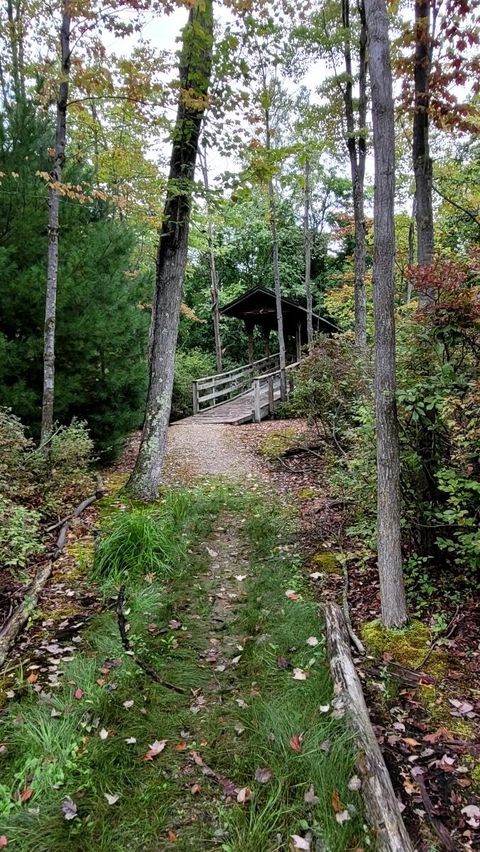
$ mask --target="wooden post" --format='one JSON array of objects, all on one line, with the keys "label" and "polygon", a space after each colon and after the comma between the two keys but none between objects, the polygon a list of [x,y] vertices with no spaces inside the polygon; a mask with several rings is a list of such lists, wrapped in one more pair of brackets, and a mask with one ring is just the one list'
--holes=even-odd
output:
[{"label": "wooden post", "polygon": [[269,375],[268,382],[268,394],[269,413],[272,417],[274,413],[274,377]]},{"label": "wooden post", "polygon": [[255,379],[253,384],[254,388],[254,410],[253,408],[255,422],[261,422],[261,409],[260,386],[260,379]]},{"label": "wooden post", "polygon": [[297,320],[296,329],[296,359],[297,361],[301,360],[301,349],[302,345],[301,340],[301,322]]},{"label": "wooden post", "polygon": [[254,326],[249,323],[245,322],[245,327],[247,335],[248,345],[248,363],[252,364],[254,360]]},{"label": "wooden post", "polygon": [[270,329],[266,328],[263,328],[264,346],[265,357],[271,358],[270,357],[271,354],[270,349]]},{"label": "wooden post", "polygon": [[193,413],[194,415],[198,414],[199,409],[198,394],[198,390],[197,381],[193,381],[192,385],[193,407]]}]

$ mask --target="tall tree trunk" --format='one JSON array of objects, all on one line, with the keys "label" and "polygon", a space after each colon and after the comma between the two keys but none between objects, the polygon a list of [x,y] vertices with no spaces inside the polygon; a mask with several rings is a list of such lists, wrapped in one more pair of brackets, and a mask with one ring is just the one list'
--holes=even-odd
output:
[{"label": "tall tree trunk", "polygon": [[209,186],[207,156],[205,147],[203,155],[199,154],[199,158],[206,192],[207,220],[208,256],[211,285],[211,293],[212,313],[216,361],[216,369],[218,373],[222,372],[223,368],[222,347],[220,325],[219,294],[219,286],[214,247],[214,236],[212,220],[208,196]]},{"label": "tall tree trunk", "polygon": [[[429,135],[429,93],[431,58],[431,0],[415,0],[415,55],[414,84],[415,92],[413,134],[413,163],[415,182],[417,241],[417,263],[423,266],[431,266],[434,250],[434,239],[432,193],[432,160],[430,156]],[[434,293],[427,290],[420,295],[420,306],[427,304],[434,300]]]},{"label": "tall tree trunk", "polygon": [[304,185],[304,247],[305,269],[305,289],[307,308],[307,338],[309,350],[313,342],[313,311],[311,281],[311,242],[310,219],[310,162],[308,157],[305,162]]},{"label": "tall tree trunk", "polygon": [[[270,228],[272,240],[272,264],[276,305],[276,312],[279,354],[280,382],[280,391],[281,399],[285,400],[287,396],[286,355],[285,340],[283,322],[282,301],[279,260],[279,247],[275,191],[273,178],[270,174],[268,182],[268,189],[270,224]],[[272,150],[271,139],[270,112],[268,106],[265,111],[266,145],[267,152]],[[267,92],[266,78],[264,75],[264,88]]]},{"label": "tall tree trunk", "polygon": [[212,61],[213,27],[212,0],[205,0],[204,4],[195,6],[190,10],[188,22],[184,29],[180,67],[180,95],[173,138],[169,177],[157,257],[156,286],[152,315],[149,383],[144,424],[138,457],[127,487],[135,497],[145,501],[156,500],[161,478],[170,413],[182,288],[187,258],[189,225],[194,175],[202,120],[206,108]]},{"label": "tall tree trunk", "polygon": [[400,529],[400,471],[398,429],[395,398],[396,380],[394,257],[395,251],[394,214],[395,164],[395,136],[387,9],[385,0],[365,0],[366,17],[368,29],[375,169],[374,212],[374,256],[373,279],[375,333],[375,399],[376,403],[378,563],[383,622],[390,627],[400,627],[406,623],[407,615],[402,563]]},{"label": "tall tree trunk", "polygon": [[56,304],[57,296],[60,195],[55,185],[62,181],[63,170],[65,159],[66,124],[71,51],[70,53],[70,31],[71,21],[69,0],[64,0],[60,36],[61,58],[61,73],[58,96],[56,119],[55,154],[54,164],[50,174],[51,184],[48,194],[48,238],[47,283],[45,309],[43,367],[44,367],[42,405],[41,442],[44,446],[52,431],[54,407]]},{"label": "tall tree trunk", "polygon": [[[408,264],[411,268],[415,262],[415,226],[416,204],[416,199],[414,195],[412,206],[412,212],[409,224],[408,235]],[[406,299],[407,304],[411,303],[412,293],[412,286],[411,277],[409,276],[407,284]]]},{"label": "tall tree trunk", "polygon": [[355,338],[356,345],[360,348],[365,348],[367,343],[366,327],[365,254],[366,235],[365,230],[364,197],[364,186],[366,151],[366,105],[367,45],[365,12],[363,0],[359,4],[361,23],[359,50],[359,90],[358,113],[358,131],[356,127],[353,99],[353,81],[350,28],[350,11],[349,0],[342,0],[342,23],[345,31],[344,54],[346,77],[344,96],[347,131],[347,146],[349,155],[352,185],[355,238],[354,267]]}]

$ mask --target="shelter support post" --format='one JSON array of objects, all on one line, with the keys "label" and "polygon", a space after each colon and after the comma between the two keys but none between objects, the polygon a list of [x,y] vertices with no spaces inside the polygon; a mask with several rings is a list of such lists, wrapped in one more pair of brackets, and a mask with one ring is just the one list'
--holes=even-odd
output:
[{"label": "shelter support post", "polygon": [[297,361],[301,360],[301,354],[302,342],[301,333],[302,329],[301,322],[297,321],[296,326],[295,343],[296,341],[296,359]]}]

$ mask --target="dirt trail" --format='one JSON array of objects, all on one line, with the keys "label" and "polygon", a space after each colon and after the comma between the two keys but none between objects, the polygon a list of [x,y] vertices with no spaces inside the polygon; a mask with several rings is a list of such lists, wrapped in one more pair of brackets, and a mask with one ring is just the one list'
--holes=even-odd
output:
[{"label": "dirt trail", "polygon": [[170,481],[187,480],[193,476],[225,476],[229,478],[245,478],[249,480],[262,477],[261,470],[257,458],[243,446],[235,432],[236,427],[222,424],[205,424],[188,421],[181,421],[169,428],[165,480]]}]

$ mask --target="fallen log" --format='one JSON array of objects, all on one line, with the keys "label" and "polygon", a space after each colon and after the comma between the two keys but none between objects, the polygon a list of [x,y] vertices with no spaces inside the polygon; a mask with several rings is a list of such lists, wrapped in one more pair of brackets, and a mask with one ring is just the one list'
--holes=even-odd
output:
[{"label": "fallen log", "polygon": [[22,600],[4,624],[0,630],[0,669],[4,664],[14,642],[36,607],[39,599],[50,577],[55,562],[61,554],[66,544],[67,534],[72,520],[80,516],[84,510],[104,494],[101,478],[97,478],[97,489],[95,493],[81,502],[68,517],[63,520],[56,542],[48,563],[39,570],[29,587],[28,587]]},{"label": "fallen log", "polygon": [[360,681],[353,662],[350,649],[349,634],[341,608],[336,603],[327,603],[325,607],[327,642],[330,659],[330,664],[336,696],[341,699],[346,711],[347,722],[353,734],[357,753],[357,770],[362,781],[362,789],[368,821],[375,834],[376,848],[379,852],[414,852],[414,848],[406,830],[385,762],[371,724]]}]

